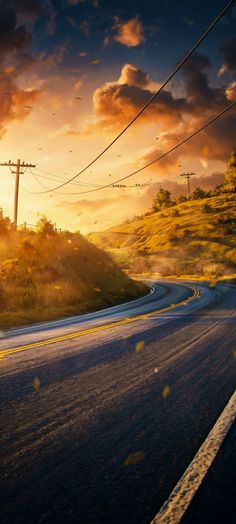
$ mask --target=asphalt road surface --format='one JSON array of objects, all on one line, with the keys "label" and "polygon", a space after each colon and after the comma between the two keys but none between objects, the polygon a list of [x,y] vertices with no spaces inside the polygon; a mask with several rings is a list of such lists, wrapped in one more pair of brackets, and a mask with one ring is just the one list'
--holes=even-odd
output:
[{"label": "asphalt road surface", "polygon": [[[20,523],[135,524],[149,524],[161,508],[223,411],[235,389],[236,367],[236,286],[222,283],[210,288],[207,284],[161,283],[152,283],[152,293],[143,299],[94,314],[3,333],[0,343],[1,389],[1,522],[11,524]],[[182,519],[183,524],[235,522],[235,470],[234,423],[210,469]]]}]

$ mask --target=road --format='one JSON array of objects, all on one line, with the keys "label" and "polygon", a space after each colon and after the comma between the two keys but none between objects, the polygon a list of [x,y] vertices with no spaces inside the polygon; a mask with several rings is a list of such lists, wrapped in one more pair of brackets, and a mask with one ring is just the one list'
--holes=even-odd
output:
[{"label": "road", "polygon": [[[2,491],[1,518],[3,523],[24,523],[131,524],[148,524],[154,518],[205,440],[235,390],[236,365],[236,286],[222,283],[210,288],[207,284],[179,284],[172,282],[152,282],[151,294],[137,301],[89,315],[11,331],[3,334],[0,343],[1,387],[1,477]],[[235,469],[232,465],[234,423],[208,473],[183,518],[183,523],[226,522],[232,524],[236,509],[232,491],[235,480]],[[214,505],[213,489],[218,495]],[[210,495],[210,508],[205,504]]]}]

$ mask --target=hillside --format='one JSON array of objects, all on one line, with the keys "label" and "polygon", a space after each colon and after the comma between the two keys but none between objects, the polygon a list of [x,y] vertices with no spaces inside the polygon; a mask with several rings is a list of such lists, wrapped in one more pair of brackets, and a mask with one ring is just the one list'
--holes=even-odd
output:
[{"label": "hillside", "polygon": [[191,200],[131,221],[100,233],[93,233],[89,234],[89,240],[110,253],[117,262],[130,271],[138,273],[148,271],[155,272],[163,276],[189,277],[196,278],[214,278],[226,276],[232,276],[236,274],[236,193],[225,193],[218,196],[196,200]]},{"label": "hillside", "polygon": [[110,256],[90,243],[79,234],[66,232],[61,233],[54,231],[49,222],[41,220],[41,228],[36,232],[23,230],[19,231],[12,231],[8,220],[0,217],[0,327],[4,328],[39,321],[53,319],[69,315],[84,313],[119,303],[143,294],[147,291],[143,284],[133,281],[114,263]]}]

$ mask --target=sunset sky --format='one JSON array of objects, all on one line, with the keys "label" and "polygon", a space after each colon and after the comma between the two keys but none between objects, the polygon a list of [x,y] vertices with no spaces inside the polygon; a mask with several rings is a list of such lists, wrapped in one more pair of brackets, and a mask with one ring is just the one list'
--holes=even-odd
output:
[{"label": "sunset sky", "polygon": [[[179,175],[186,171],[194,171],[200,178],[197,184],[209,188],[220,181],[231,151],[235,146],[236,113],[234,109],[176,152],[127,181],[129,187],[106,189],[90,193],[85,192],[99,185],[110,183],[148,162],[179,142],[236,99],[236,3],[216,26],[195,54],[136,122],[99,161],[79,177],[76,182],[55,191],[43,193],[47,188],[51,189],[78,172],[106,146],[148,100],[178,62],[207,28],[224,6],[227,0],[206,1],[200,0],[165,1],[155,0],[17,0],[0,3],[0,162],[20,159],[37,165],[37,169],[28,170],[21,177],[19,208],[19,223],[35,224],[39,215],[45,214],[60,227],[85,233],[106,228],[134,215],[147,210],[157,189],[162,182],[177,194],[186,192],[186,187],[178,188]],[[1,208],[12,218],[13,212],[14,176],[8,168],[0,167]]]}]

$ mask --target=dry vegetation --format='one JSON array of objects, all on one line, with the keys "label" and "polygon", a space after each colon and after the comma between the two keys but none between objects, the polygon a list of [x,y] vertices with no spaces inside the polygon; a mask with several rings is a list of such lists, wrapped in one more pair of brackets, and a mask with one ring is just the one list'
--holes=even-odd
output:
[{"label": "dry vegetation", "polygon": [[167,276],[199,278],[235,277],[236,271],[236,193],[229,192],[208,198],[204,198],[188,201],[136,219],[101,233],[90,234],[89,239],[97,245],[108,251],[118,263],[133,273],[154,272],[162,276]]},{"label": "dry vegetation", "polygon": [[113,261],[110,256],[91,244],[78,233],[62,232],[55,232],[51,223],[44,219],[40,221],[37,232],[27,230],[13,231],[9,220],[0,213],[0,328],[6,328],[18,325],[92,311],[108,306],[116,304],[141,295],[146,292],[145,286],[128,278]]}]

